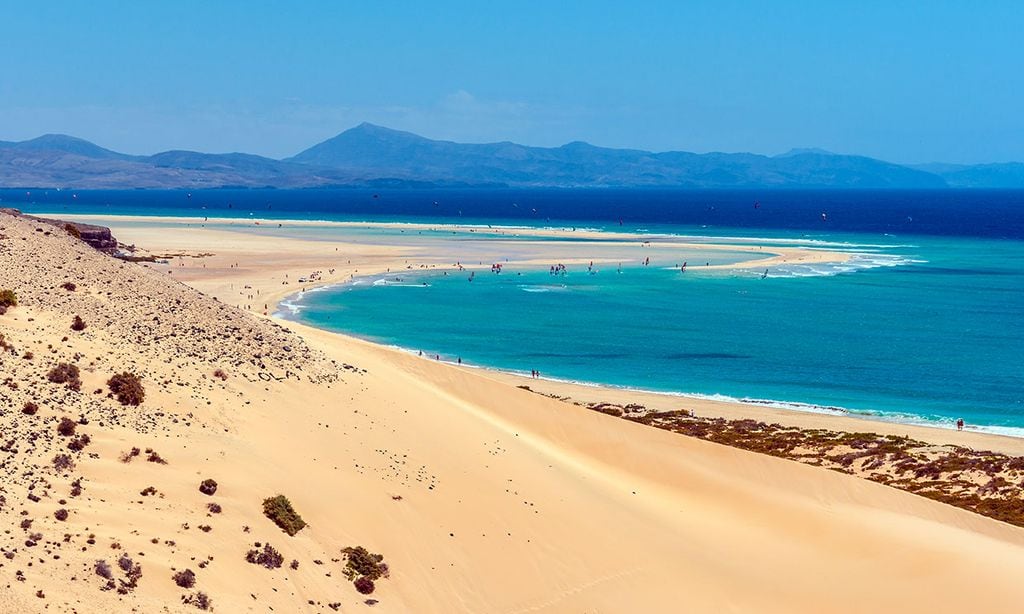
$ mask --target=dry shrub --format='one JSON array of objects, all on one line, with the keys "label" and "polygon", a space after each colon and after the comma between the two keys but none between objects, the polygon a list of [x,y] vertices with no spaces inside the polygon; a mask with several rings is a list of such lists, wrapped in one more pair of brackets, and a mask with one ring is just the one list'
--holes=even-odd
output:
[{"label": "dry shrub", "polygon": [[47,377],[50,382],[66,384],[68,388],[78,392],[81,387],[80,373],[77,366],[67,363],[59,363],[48,372]]},{"label": "dry shrub", "polygon": [[107,384],[112,394],[114,394],[119,402],[124,405],[132,405],[136,406],[142,403],[145,396],[145,392],[139,377],[134,374],[127,372],[113,375],[108,381]]},{"label": "dry shrub", "polygon": [[246,561],[250,563],[260,565],[269,569],[279,568],[282,566],[284,559],[283,555],[268,543],[263,545],[262,551],[257,542],[256,548],[248,551],[246,555]]},{"label": "dry shrub", "polygon": [[28,415],[33,415],[37,413],[38,409],[38,405],[31,401],[27,401],[23,406],[22,413]]},{"label": "dry shrub", "polygon": [[83,319],[79,315],[75,315],[73,321],[71,325],[71,329],[75,331],[80,331],[84,330],[87,326]]},{"label": "dry shrub", "polygon": [[72,292],[76,290],[77,286],[73,282],[67,281],[62,284],[61,287],[67,291]]},{"label": "dry shrub", "polygon": [[61,418],[61,420],[57,428],[58,433],[63,436],[68,437],[74,435],[77,424],[78,423],[66,416]]},{"label": "dry shrub", "polygon": [[195,585],[196,577],[195,573],[189,569],[185,569],[185,570],[175,573],[172,577],[176,585],[182,588],[191,588]]},{"label": "dry shrub", "polygon": [[13,290],[7,289],[2,289],[0,292],[0,307],[10,307],[17,306],[18,303],[17,296]]},{"label": "dry shrub", "polygon": [[374,581],[369,578],[364,576],[357,578],[354,582],[354,586],[359,593],[366,595],[372,594],[375,589]]}]

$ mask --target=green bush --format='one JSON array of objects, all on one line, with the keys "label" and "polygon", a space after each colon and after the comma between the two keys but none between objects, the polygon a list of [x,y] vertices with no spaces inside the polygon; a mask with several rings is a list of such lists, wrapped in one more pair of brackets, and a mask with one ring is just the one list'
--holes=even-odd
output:
[{"label": "green bush", "polygon": [[382,555],[370,553],[367,549],[361,546],[344,548],[342,552],[347,559],[345,572],[349,579],[355,579],[359,577],[365,577],[371,580],[376,580],[382,577],[388,577],[389,569]]},{"label": "green bush", "polygon": [[276,495],[278,496],[268,498],[263,501],[263,512],[269,518],[280,528],[292,537],[307,525],[292,506],[289,500],[283,495]]}]

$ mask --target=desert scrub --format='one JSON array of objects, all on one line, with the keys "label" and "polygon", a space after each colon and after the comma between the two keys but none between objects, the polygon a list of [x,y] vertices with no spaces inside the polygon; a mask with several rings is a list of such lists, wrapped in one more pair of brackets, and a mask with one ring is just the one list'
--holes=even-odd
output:
[{"label": "desert scrub", "polygon": [[283,495],[278,495],[273,497],[268,498],[263,501],[263,513],[269,518],[280,528],[292,537],[307,525],[292,506],[288,498]]},{"label": "desert scrub", "polygon": [[145,392],[139,377],[134,374],[127,372],[113,375],[108,381],[107,384],[111,392],[122,405],[132,405],[136,406],[142,403],[145,396]]},{"label": "desert scrub", "polygon": [[218,485],[216,481],[210,478],[203,480],[200,484],[199,489],[201,493],[212,496],[217,491]]},{"label": "desert scrub", "polygon": [[367,549],[361,546],[343,548],[342,553],[347,560],[344,573],[350,580],[354,580],[365,577],[372,581],[389,575],[389,569],[382,555],[370,553]]},{"label": "desert scrub", "polygon": [[47,378],[50,382],[66,384],[68,388],[78,392],[81,388],[80,373],[78,367],[72,364],[66,363],[59,363],[48,372]]},{"label": "desert scrub", "polygon": [[245,558],[247,562],[259,565],[269,569],[280,568],[284,561],[283,555],[268,543],[263,545],[261,550],[259,543],[255,543],[255,548],[248,551]]},{"label": "desert scrub", "polygon": [[353,584],[357,591],[362,594],[367,595],[372,594],[375,589],[374,581],[365,576],[356,579]]},{"label": "desert scrub", "polygon": [[77,425],[75,421],[65,416],[66,417],[62,417],[57,429],[59,434],[66,437],[74,435]]},{"label": "desert scrub", "polygon": [[83,319],[79,315],[75,315],[71,325],[71,329],[77,332],[84,330],[87,326]]},{"label": "desert scrub", "polygon": [[176,585],[182,588],[191,588],[195,585],[196,575],[191,569],[186,569],[173,574],[172,578]]},{"label": "desert scrub", "polygon": [[0,307],[10,307],[17,306],[18,303],[17,296],[13,290],[7,289],[2,289],[0,292]]}]

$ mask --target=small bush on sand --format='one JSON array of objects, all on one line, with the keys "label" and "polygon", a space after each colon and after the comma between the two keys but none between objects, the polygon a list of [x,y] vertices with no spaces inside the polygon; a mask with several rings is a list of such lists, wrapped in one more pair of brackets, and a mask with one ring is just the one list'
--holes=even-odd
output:
[{"label": "small bush on sand", "polygon": [[379,579],[381,577],[387,577],[389,570],[387,564],[383,562],[384,557],[379,554],[375,554],[371,553],[362,546],[355,547],[346,547],[341,551],[347,559],[345,573],[351,580],[359,576],[363,576],[373,580]]},{"label": "small bush on sand", "polygon": [[91,437],[87,434],[83,433],[73,439],[68,444],[68,448],[73,451],[80,451],[84,449],[91,441]]},{"label": "small bush on sand", "polygon": [[356,579],[354,582],[354,586],[359,593],[366,595],[372,594],[375,588],[374,582],[369,578],[364,576]]},{"label": "small bush on sand", "polygon": [[216,481],[208,478],[202,481],[199,486],[199,491],[204,494],[212,496],[217,491],[218,485]]},{"label": "small bush on sand", "polygon": [[61,420],[57,428],[59,434],[66,437],[74,435],[77,424],[78,423],[66,416],[61,418]]},{"label": "small bush on sand", "polygon": [[68,517],[68,513],[66,509],[61,508],[54,512],[54,517],[59,521],[66,521]]},{"label": "small bush on sand", "polygon": [[23,406],[22,413],[28,415],[33,415],[37,413],[38,409],[38,405],[31,401],[27,401]]},{"label": "small bush on sand", "polygon": [[7,289],[2,289],[0,292],[0,307],[10,307],[17,306],[18,302],[17,297],[13,290]]},{"label": "small bush on sand", "polygon": [[269,518],[280,528],[292,537],[307,525],[292,506],[288,498],[283,495],[276,496],[263,500],[263,513]]},{"label": "small bush on sand", "polygon": [[68,388],[77,391],[81,388],[80,372],[77,366],[67,363],[59,363],[48,372],[47,377],[50,382],[66,384]]},{"label": "small bush on sand", "polygon": [[67,291],[72,292],[76,290],[77,286],[73,282],[67,281],[62,284],[61,287]]},{"label": "small bush on sand", "polygon": [[219,368],[214,371],[213,376],[225,382],[228,378],[228,374],[222,369]]},{"label": "small bush on sand", "polygon": [[58,471],[66,471],[74,468],[74,463],[70,455],[63,454],[58,454],[53,457],[52,461],[54,468]]},{"label": "small bush on sand", "polygon": [[87,325],[84,321],[79,315],[75,315],[73,321],[71,325],[71,329],[75,331],[81,331],[85,329]]},{"label": "small bush on sand", "polygon": [[212,599],[202,591],[200,591],[188,597],[183,596],[182,599],[184,604],[192,605],[198,609],[204,611],[212,610]]},{"label": "small bush on sand", "polygon": [[246,561],[250,563],[260,565],[269,569],[279,568],[282,566],[284,559],[283,555],[274,548],[268,543],[263,545],[262,550],[260,549],[259,544],[256,544],[256,549],[249,550],[246,555]]},{"label": "small bush on sand", "polygon": [[115,395],[118,401],[124,405],[137,405],[141,404],[145,396],[145,392],[139,377],[129,372],[124,372],[120,374],[116,374],[109,379],[107,383],[111,393]]},{"label": "small bush on sand", "polygon": [[96,575],[98,575],[108,580],[113,578],[113,571],[109,563],[105,560],[97,560],[94,567]]},{"label": "small bush on sand", "polygon": [[195,584],[196,576],[194,572],[189,569],[185,569],[185,570],[175,573],[172,577],[176,585],[182,588],[192,588]]},{"label": "small bush on sand", "polygon": [[218,514],[222,512],[222,508],[219,504],[215,503],[208,503],[207,506],[208,511],[213,514]]}]

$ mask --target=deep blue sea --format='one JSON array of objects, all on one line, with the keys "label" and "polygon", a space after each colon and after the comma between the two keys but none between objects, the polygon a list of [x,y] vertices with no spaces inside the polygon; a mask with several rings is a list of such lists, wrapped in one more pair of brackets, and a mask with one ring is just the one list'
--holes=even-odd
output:
[{"label": "deep blue sea", "polygon": [[714,242],[834,248],[859,254],[847,265],[777,266],[768,271],[677,271],[670,262],[644,267],[629,262],[591,274],[582,265],[553,277],[546,266],[477,274],[471,284],[465,275],[409,274],[396,284],[381,276],[304,295],[296,317],[308,323],[476,365],[520,371],[538,370],[547,377],[655,390],[736,398],[811,409],[833,407],[899,420],[950,423],[960,416],[976,427],[1024,435],[1024,191],[831,191],[467,190],[335,190],[79,191],[0,190],[0,204],[34,212],[349,220],[453,222],[526,226],[570,226],[716,238]]}]

